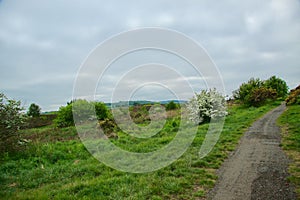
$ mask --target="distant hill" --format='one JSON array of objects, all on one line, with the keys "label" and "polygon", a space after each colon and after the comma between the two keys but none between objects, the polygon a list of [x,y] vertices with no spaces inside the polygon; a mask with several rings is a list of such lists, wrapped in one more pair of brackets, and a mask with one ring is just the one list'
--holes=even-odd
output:
[{"label": "distant hill", "polygon": [[141,100],[137,100],[135,101],[128,101],[130,102],[125,101],[121,101],[113,103],[105,103],[105,105],[111,108],[118,107],[125,107],[129,105],[129,106],[140,105],[150,104],[154,104],[158,103],[164,105],[164,104],[168,104],[169,102],[174,101],[175,103],[182,104],[188,102],[185,100],[171,100],[155,101]]}]

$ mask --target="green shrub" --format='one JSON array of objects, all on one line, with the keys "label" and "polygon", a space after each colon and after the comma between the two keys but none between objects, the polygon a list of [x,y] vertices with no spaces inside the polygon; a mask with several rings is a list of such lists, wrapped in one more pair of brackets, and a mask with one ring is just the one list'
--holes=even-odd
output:
[{"label": "green shrub", "polygon": [[259,78],[255,79],[256,78],[252,78],[247,82],[242,84],[239,88],[239,89],[234,91],[233,94],[234,99],[248,106],[260,106],[264,104],[267,100],[273,100],[277,98],[281,98],[286,96],[288,89],[287,85],[285,81],[275,76],[273,76],[268,79],[264,81],[260,80]]},{"label": "green shrub", "polygon": [[32,103],[29,108],[29,109],[27,113],[28,116],[35,117],[39,117],[41,113],[41,108],[36,104]]},{"label": "green shrub", "polygon": [[271,77],[264,82],[264,86],[267,88],[274,89],[276,91],[277,95],[277,97],[286,97],[288,93],[288,88],[287,83],[283,80],[275,76],[273,76]]},{"label": "green shrub", "polygon": [[290,95],[288,97],[285,101],[286,101],[287,105],[300,105],[300,85],[298,86],[294,89],[293,89],[290,91]]},{"label": "green shrub", "polygon": [[67,106],[63,106],[59,108],[56,119],[55,118],[54,122],[57,127],[64,127],[73,126],[74,124],[72,109],[72,104],[68,104]]},{"label": "green shrub", "polygon": [[174,110],[178,108],[178,106],[174,101],[170,101],[167,105],[166,103],[166,108],[167,112],[169,110]]},{"label": "green shrub", "polygon": [[107,118],[109,118],[109,114],[110,114],[105,104],[101,102],[96,102],[94,103],[96,115],[98,120],[103,120]]},{"label": "green shrub", "polygon": [[274,89],[263,87],[259,87],[261,88],[256,88],[253,90],[252,91],[249,97],[246,101],[246,103],[252,106],[253,106],[257,107],[262,105],[269,99],[273,100],[276,99],[277,95],[277,93]]},{"label": "green shrub", "polygon": [[104,103],[98,102],[90,102],[86,100],[83,100],[79,99],[79,100],[72,101],[66,106],[60,107],[57,117],[55,120],[55,123],[57,127],[64,127],[73,126],[74,124],[74,116],[76,117],[76,121],[79,122],[83,122],[89,120],[94,120],[95,116],[98,120],[103,120],[109,117],[109,112]]},{"label": "green shrub", "polygon": [[258,77],[257,79],[253,78],[251,78],[247,83],[243,83],[239,88],[239,89],[234,91],[233,94],[234,99],[243,102],[247,101],[247,99],[249,99],[253,90],[259,88],[263,86],[263,81],[261,81]]}]

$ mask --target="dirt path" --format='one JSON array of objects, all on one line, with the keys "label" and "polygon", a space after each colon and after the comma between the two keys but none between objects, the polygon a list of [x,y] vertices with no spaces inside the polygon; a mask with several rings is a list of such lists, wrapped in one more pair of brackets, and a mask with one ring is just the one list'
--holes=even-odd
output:
[{"label": "dirt path", "polygon": [[209,194],[209,199],[218,200],[241,200],[260,200],[289,200],[296,199],[293,187],[286,181],[287,173],[288,159],[280,147],[280,129],[276,125],[276,120],[285,109],[285,105],[281,105],[268,113],[253,124],[241,139],[240,144],[237,149],[228,160],[226,160],[218,173],[220,178],[215,187]]}]

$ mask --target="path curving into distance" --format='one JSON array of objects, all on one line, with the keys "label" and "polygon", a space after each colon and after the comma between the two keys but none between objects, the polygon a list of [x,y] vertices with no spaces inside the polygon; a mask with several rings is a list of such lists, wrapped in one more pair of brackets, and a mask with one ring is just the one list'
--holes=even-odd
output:
[{"label": "path curving into distance", "polygon": [[288,174],[287,169],[289,161],[287,157],[279,145],[280,145],[281,137],[280,129],[276,124],[277,118],[282,114],[286,107],[283,104],[278,107],[270,111],[252,125],[240,140],[240,143],[236,150],[222,165],[218,172],[219,178],[214,189],[211,190],[209,194],[209,199],[218,200],[289,200],[297,199],[293,186],[286,181]]}]

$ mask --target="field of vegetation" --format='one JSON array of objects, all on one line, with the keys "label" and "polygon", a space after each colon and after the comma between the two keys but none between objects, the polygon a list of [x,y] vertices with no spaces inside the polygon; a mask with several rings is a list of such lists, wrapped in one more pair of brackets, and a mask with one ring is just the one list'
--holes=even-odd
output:
[{"label": "field of vegetation", "polygon": [[[78,138],[75,127],[57,128],[52,125],[38,128],[23,130],[24,138],[32,141],[25,150],[11,154],[7,153],[2,159],[0,170],[1,198],[24,199],[38,198],[71,199],[160,199],[194,199],[198,197],[204,197],[209,189],[213,187],[217,177],[215,173],[229,153],[234,150],[242,134],[253,121],[271,109],[277,106],[280,102],[276,102],[259,107],[247,107],[236,105],[229,106],[228,115],[219,141],[210,154],[203,159],[199,159],[198,153],[209,124],[200,125],[195,140],[186,153],[174,163],[167,167],[154,172],[143,174],[136,174],[121,172],[110,168],[102,164],[90,155]],[[138,152],[156,148],[167,143],[172,140],[179,122],[174,114],[168,120],[162,131],[150,141],[142,141],[134,140],[121,132],[119,139],[113,142],[121,147]]]}]

